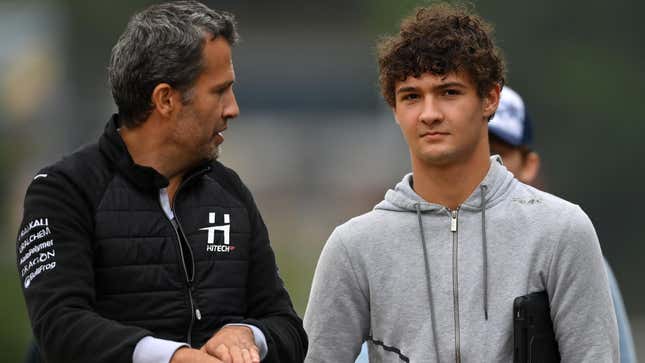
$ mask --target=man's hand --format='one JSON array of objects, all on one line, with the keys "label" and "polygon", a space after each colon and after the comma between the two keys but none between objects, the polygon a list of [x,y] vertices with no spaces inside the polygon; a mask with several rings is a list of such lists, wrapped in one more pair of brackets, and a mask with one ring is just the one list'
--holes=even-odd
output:
[{"label": "man's hand", "polygon": [[209,355],[203,351],[186,347],[182,347],[177,350],[173,355],[169,363],[222,363],[222,361],[214,357]]},{"label": "man's hand", "polygon": [[212,338],[208,340],[201,350],[226,363],[260,363],[259,349],[255,344],[254,336],[252,330],[245,326],[225,326],[218,331]]}]

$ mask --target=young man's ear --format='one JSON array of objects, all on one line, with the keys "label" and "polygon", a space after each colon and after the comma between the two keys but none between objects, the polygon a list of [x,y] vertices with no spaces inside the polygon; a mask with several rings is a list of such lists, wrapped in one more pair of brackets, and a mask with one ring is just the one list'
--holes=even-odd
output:
[{"label": "young man's ear", "polygon": [[499,104],[501,90],[501,86],[499,84],[495,84],[485,96],[483,100],[483,112],[486,119],[489,120],[496,110]]},{"label": "young man's ear", "polygon": [[536,181],[539,171],[541,163],[540,157],[536,152],[530,151],[524,158],[523,166],[519,172],[520,175],[517,176],[518,179],[530,185],[531,185]]},{"label": "young man's ear", "polygon": [[180,97],[179,93],[173,87],[166,83],[159,83],[154,89],[152,93],[151,100],[155,110],[158,114],[167,119],[177,108],[180,101]]}]

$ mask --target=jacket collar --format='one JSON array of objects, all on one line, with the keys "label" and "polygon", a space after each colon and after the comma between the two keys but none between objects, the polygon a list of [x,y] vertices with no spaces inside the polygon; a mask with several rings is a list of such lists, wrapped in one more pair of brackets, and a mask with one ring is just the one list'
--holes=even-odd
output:
[{"label": "jacket collar", "polygon": [[[118,114],[113,114],[106,126],[104,132],[99,140],[99,149],[104,155],[126,179],[141,189],[154,189],[156,190],[167,187],[169,183],[168,179],[153,168],[136,164],[129,153],[125,144],[118,131],[120,123]],[[195,174],[201,174],[210,170],[210,162],[206,162],[188,172],[184,180],[191,180]]]}]

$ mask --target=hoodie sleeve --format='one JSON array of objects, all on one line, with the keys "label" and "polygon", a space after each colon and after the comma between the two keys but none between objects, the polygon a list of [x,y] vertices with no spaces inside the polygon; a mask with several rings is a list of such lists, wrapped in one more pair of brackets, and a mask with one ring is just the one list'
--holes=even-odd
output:
[{"label": "hoodie sleeve", "polygon": [[619,348],[616,318],[610,294],[607,276],[598,240],[593,225],[585,213],[577,205],[567,220],[561,237],[554,250],[547,279],[547,288],[551,306],[551,312],[555,333],[559,346],[562,362],[619,362]]},{"label": "hoodie sleeve", "polygon": [[17,240],[17,266],[30,319],[35,336],[47,362],[131,362],[135,346],[140,339],[153,334],[143,329],[124,325],[102,317],[93,310],[95,298],[92,238],[93,223],[91,208],[76,186],[62,174],[51,171],[44,171],[33,180],[27,191],[24,204],[24,213]]},{"label": "hoodie sleeve", "polygon": [[343,362],[353,362],[360,352],[362,343],[369,334],[369,301],[365,290],[361,288],[355,267],[341,238],[341,234],[337,228],[327,242],[320,256],[314,276],[308,304],[304,320],[305,328],[310,338],[310,346],[305,362],[310,363]]}]

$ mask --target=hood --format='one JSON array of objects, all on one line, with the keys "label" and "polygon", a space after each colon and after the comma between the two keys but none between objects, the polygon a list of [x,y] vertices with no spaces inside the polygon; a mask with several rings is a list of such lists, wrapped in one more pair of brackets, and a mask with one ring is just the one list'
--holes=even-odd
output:
[{"label": "hood", "polygon": [[[506,194],[510,191],[514,178],[512,174],[503,166],[501,158],[497,155],[490,156],[490,166],[487,174],[480,184],[461,205],[459,209],[466,210],[482,210],[481,206],[484,205],[489,208],[501,201]],[[413,175],[409,173],[392,189],[388,190],[385,195],[385,199],[376,205],[374,209],[385,210],[399,212],[417,212],[417,205],[421,212],[429,212],[444,209],[444,206],[426,201],[415,192],[412,187]],[[485,192],[482,201],[482,186],[484,186]]]}]

